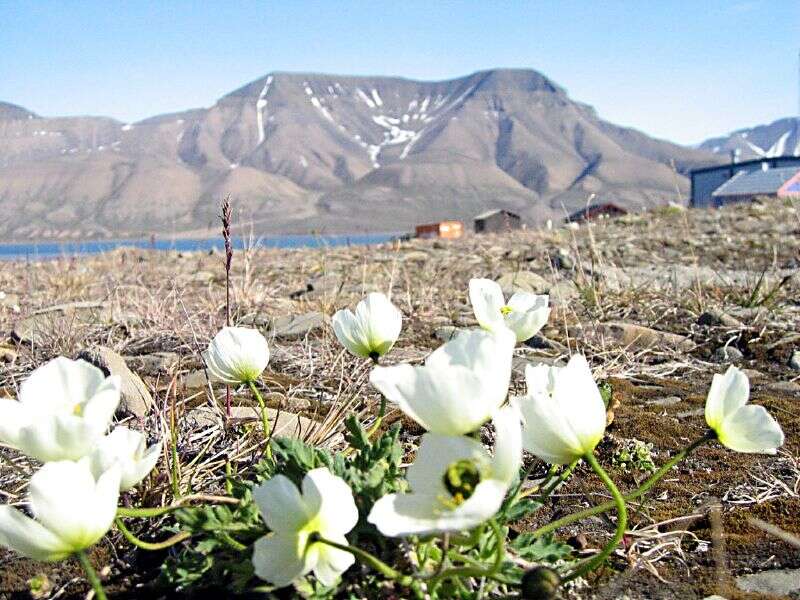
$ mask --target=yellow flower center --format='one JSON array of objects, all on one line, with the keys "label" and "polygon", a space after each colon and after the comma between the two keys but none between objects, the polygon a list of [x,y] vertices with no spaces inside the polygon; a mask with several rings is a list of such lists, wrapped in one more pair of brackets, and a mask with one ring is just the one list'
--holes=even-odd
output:
[{"label": "yellow flower center", "polygon": [[479,468],[473,461],[466,459],[462,459],[449,465],[444,475],[443,480],[444,485],[450,494],[450,498],[444,500],[445,504],[454,508],[460,505],[471,497],[481,480],[481,474]]},{"label": "yellow flower center", "polygon": [[513,312],[513,310],[510,306],[506,305],[502,307],[501,307],[500,311],[503,316],[505,316]]},{"label": "yellow flower center", "polygon": [[83,406],[80,404],[76,404],[73,408],[72,413],[73,415],[78,416],[82,416],[83,412]]}]

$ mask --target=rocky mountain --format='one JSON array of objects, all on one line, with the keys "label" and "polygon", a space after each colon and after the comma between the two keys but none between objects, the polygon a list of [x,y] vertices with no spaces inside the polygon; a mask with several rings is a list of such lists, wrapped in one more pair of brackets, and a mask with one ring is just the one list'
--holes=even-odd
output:
[{"label": "rocky mountain", "polygon": [[738,151],[738,160],[744,160],[787,155],[800,155],[800,118],[792,117],[777,120],[768,125],[763,125],[737,130],[728,135],[709,139],[700,144],[699,148],[729,157],[732,151]]},{"label": "rocky mountain", "polygon": [[429,82],[390,77],[357,77],[315,74],[272,73],[222,97],[213,107],[157,116],[128,125],[105,117],[41,117],[14,105],[0,104],[0,208],[4,216],[0,229],[6,238],[133,236],[173,232],[202,233],[215,222],[221,197],[231,194],[243,222],[252,222],[257,233],[328,231],[403,231],[417,223],[442,218],[468,219],[487,208],[502,207],[519,212],[530,225],[560,218],[588,202],[612,201],[634,210],[687,197],[686,169],[715,160],[706,150],[689,149],[605,122],[588,106],[571,100],[563,88],[533,70],[490,70],[447,81]]}]

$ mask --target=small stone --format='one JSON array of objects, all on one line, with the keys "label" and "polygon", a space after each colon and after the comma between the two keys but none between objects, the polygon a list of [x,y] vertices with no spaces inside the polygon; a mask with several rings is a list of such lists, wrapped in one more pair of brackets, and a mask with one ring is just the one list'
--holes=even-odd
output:
[{"label": "small stone", "polygon": [[342,279],[338,275],[332,274],[327,274],[315,278],[308,281],[305,288],[296,291],[290,294],[290,298],[294,298],[303,297],[309,299],[316,299],[328,296],[334,296],[339,292],[342,286]]},{"label": "small stone", "polygon": [[675,415],[677,418],[682,420],[702,416],[704,416],[706,410],[703,407],[681,412]]},{"label": "small stone", "polygon": [[56,305],[35,312],[17,322],[12,332],[14,337],[21,342],[37,345],[43,345],[53,339],[67,334],[76,327],[97,324],[107,324],[112,322],[112,312],[110,304],[105,302],[81,301]]},{"label": "small stone", "polygon": [[18,357],[17,351],[12,347],[4,345],[0,345],[0,363],[5,363],[7,364],[14,363]]},{"label": "small stone", "polygon": [[204,429],[220,425],[219,417],[211,410],[205,407],[199,407],[189,410],[182,418],[182,424],[191,431]]},{"label": "small stone", "polygon": [[199,369],[190,372],[182,376],[180,380],[181,385],[186,392],[195,392],[207,388],[208,380],[204,369]]},{"label": "small stone", "polygon": [[680,397],[676,396],[668,396],[666,397],[653,399],[645,401],[645,404],[653,406],[670,406],[678,404],[683,401]]},{"label": "small stone", "polygon": [[794,370],[800,370],[800,351],[793,351],[793,352],[789,362],[789,366]]},{"label": "small stone", "polygon": [[0,307],[8,308],[12,312],[16,313],[20,312],[19,297],[17,294],[8,293],[0,291]]},{"label": "small stone", "polygon": [[134,416],[138,418],[144,418],[153,406],[154,402],[149,390],[140,377],[131,371],[122,357],[111,349],[104,347],[98,347],[93,349],[81,351],[78,355],[78,359],[83,359],[101,369],[106,376],[113,375],[119,376],[121,380],[121,398],[117,413],[124,416]]},{"label": "small stone", "polygon": [[327,325],[330,321],[329,317],[318,311],[297,315],[291,315],[281,316],[274,319],[271,325],[270,332],[274,337],[284,339],[296,339],[304,337],[313,331]]},{"label": "small stone", "polygon": [[547,350],[554,350],[563,354],[568,354],[569,352],[568,348],[559,342],[548,338],[540,334],[537,334],[524,342],[524,345],[532,349]]},{"label": "small stone", "polygon": [[575,261],[571,256],[568,250],[564,248],[559,248],[554,260],[555,265],[559,268],[565,270],[571,270],[575,268]]},{"label": "small stone", "polygon": [[447,342],[454,338],[461,329],[457,327],[450,325],[446,325],[437,328],[434,332],[434,336],[435,338],[444,342]]},{"label": "small stone", "polygon": [[743,575],[736,578],[736,584],[739,589],[744,591],[784,597],[789,596],[794,597],[794,595],[800,592],[800,569],[776,569],[747,575]]},{"label": "small stone", "polygon": [[[303,438],[317,425],[314,421],[296,414],[267,407],[267,414],[272,435],[276,437],[288,437]],[[261,409],[256,407],[239,406],[231,408],[231,415],[230,420],[234,423],[253,422],[261,426]]]},{"label": "small stone", "polygon": [[136,373],[153,376],[169,373],[174,369],[178,362],[179,358],[178,353],[165,351],[136,356],[124,356],[122,357],[130,369]]},{"label": "small stone", "polygon": [[415,251],[411,251],[403,255],[402,261],[406,262],[426,262],[429,258],[429,254],[426,252],[417,250]]},{"label": "small stone", "polygon": [[549,302],[551,306],[561,306],[566,305],[569,301],[578,297],[580,293],[576,285],[570,281],[563,280],[557,282],[549,288],[548,292],[549,298]]},{"label": "small stone", "polygon": [[719,363],[736,363],[740,361],[744,358],[742,352],[734,346],[723,346],[716,349],[712,356],[712,361]]},{"label": "small stone", "polygon": [[720,325],[732,328],[744,328],[745,326],[741,321],[721,311],[715,310],[708,310],[700,315],[697,321],[698,325],[709,326],[720,326]]},{"label": "small stone", "polygon": [[781,393],[787,394],[796,395],[800,394],[800,384],[794,382],[788,381],[778,381],[770,383],[766,386],[768,390]]},{"label": "small stone", "polygon": [[576,336],[599,336],[606,342],[610,341],[630,350],[639,350],[653,348],[667,348],[686,352],[692,350],[695,345],[691,340],[683,336],[669,332],[665,332],[634,324],[622,322],[599,323],[595,329],[587,328],[576,331]]},{"label": "small stone", "polygon": [[505,295],[509,296],[514,293],[519,291],[537,294],[542,294],[547,293],[551,286],[549,282],[541,276],[530,271],[519,271],[506,273],[500,276],[497,280]]}]

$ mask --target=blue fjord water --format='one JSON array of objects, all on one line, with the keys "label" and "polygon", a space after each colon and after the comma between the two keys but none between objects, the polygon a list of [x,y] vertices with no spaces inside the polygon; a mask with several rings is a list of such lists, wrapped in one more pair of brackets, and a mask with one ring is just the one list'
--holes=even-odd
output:
[{"label": "blue fjord water", "polygon": [[[0,259],[12,260],[29,259],[33,260],[95,254],[111,251],[123,247],[131,247],[184,252],[195,251],[208,251],[214,249],[222,249],[223,243],[220,238],[200,238],[196,239],[116,240],[47,242],[30,243],[0,244]],[[401,234],[393,233],[378,234],[326,235],[295,235],[271,236],[260,238],[254,245],[264,248],[291,248],[380,244],[397,238]],[[233,243],[235,249],[245,248],[245,240],[241,238],[234,238]]]}]

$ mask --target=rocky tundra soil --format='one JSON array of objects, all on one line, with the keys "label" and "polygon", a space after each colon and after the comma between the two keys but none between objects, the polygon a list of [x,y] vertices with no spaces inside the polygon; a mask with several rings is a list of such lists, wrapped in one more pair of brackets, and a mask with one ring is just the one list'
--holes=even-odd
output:
[{"label": "rocky tundra soil", "polygon": [[[631,489],[647,477],[650,462],[658,466],[704,432],[703,406],[712,375],[734,364],[745,370],[751,381],[751,402],[764,405],[786,432],[786,443],[776,456],[736,454],[716,444],[703,446],[632,507],[628,534],[608,567],[564,592],[574,598],[800,598],[800,277],[800,213],[792,206],[772,202],[704,212],[671,208],[562,228],[468,237],[454,241],[412,241],[369,247],[238,252],[234,257],[231,290],[232,321],[260,328],[269,338],[273,356],[263,383],[279,435],[293,435],[335,450],[342,445],[342,416],[355,412],[370,420],[377,410],[378,394],[366,383],[367,367],[345,353],[332,335],[329,316],[373,290],[388,292],[404,315],[403,333],[386,362],[419,361],[460,329],[477,326],[467,299],[467,282],[474,277],[496,278],[504,288],[549,293],[554,310],[543,332],[516,350],[512,393],[524,393],[523,367],[529,363],[563,364],[570,353],[585,352],[598,380],[610,385],[609,424],[599,457],[622,488]],[[226,459],[243,471],[255,460],[250,433],[258,420],[248,393],[234,391],[232,417],[224,416],[225,390],[208,383],[198,353],[224,322],[226,290],[223,257],[218,254],[180,254],[127,249],[100,256],[0,263],[0,396],[15,396],[18,383],[34,368],[56,355],[81,356],[124,378],[123,400],[118,417],[148,430],[151,436],[174,435],[183,466],[181,483],[194,491],[219,492]],[[164,556],[137,552],[113,533],[92,552],[112,597],[174,597],[153,584]],[[40,565],[0,551],[0,598],[29,598],[32,586],[41,597],[82,598],[88,590],[76,564]],[[605,491],[585,467],[580,469],[520,531],[608,499]],[[601,516],[557,532],[579,555],[591,553],[613,534],[613,524]],[[7,503],[23,502],[22,475],[36,466],[10,449],[0,448],[0,494]],[[172,500],[167,475],[156,473],[136,501],[151,505]],[[421,430],[405,421],[403,437],[410,451]],[[534,464],[534,477],[543,477],[547,466]],[[389,423],[403,418],[397,410],[390,412]]]}]

